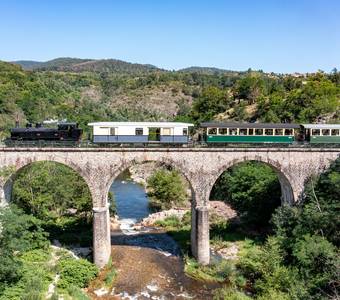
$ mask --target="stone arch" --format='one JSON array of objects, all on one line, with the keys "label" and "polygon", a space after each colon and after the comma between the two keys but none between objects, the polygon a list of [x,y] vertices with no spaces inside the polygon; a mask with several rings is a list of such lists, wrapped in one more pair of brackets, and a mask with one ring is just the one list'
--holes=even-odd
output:
[{"label": "stone arch", "polygon": [[39,162],[52,162],[56,163],[61,164],[71,169],[77,173],[84,181],[88,187],[90,192],[92,203],[93,201],[93,193],[91,188],[91,184],[89,180],[82,169],[77,165],[72,162],[67,162],[64,160],[57,157],[49,158],[42,158],[37,159],[33,159],[23,160],[17,161],[15,165],[5,166],[10,168],[14,167],[13,172],[4,180],[3,187],[3,199],[5,204],[7,204],[11,201],[13,184],[15,180],[18,175],[24,168],[28,167],[33,164]]},{"label": "stone arch", "polygon": [[294,192],[292,181],[289,174],[288,174],[282,169],[281,164],[277,161],[269,159],[265,159],[261,156],[256,155],[253,157],[245,157],[233,160],[222,165],[212,177],[210,181],[210,188],[208,196],[209,201],[210,196],[213,186],[221,175],[226,171],[232,167],[236,165],[244,162],[255,161],[262,163],[270,167],[277,175],[280,183],[281,189],[281,204],[285,204],[292,205],[297,201],[296,196]]},{"label": "stone arch", "polygon": [[196,202],[195,201],[195,191],[193,187],[191,177],[190,178],[190,173],[186,170],[179,164],[175,161],[171,159],[165,158],[164,157],[160,159],[146,159],[142,157],[140,158],[134,158],[130,160],[124,161],[117,167],[113,169],[110,173],[109,179],[107,181],[105,191],[105,195],[107,195],[111,186],[115,180],[120,174],[134,165],[139,164],[141,164],[149,162],[153,162],[158,163],[165,166],[170,166],[174,168],[182,174],[188,183],[191,190],[192,196],[192,203]]}]

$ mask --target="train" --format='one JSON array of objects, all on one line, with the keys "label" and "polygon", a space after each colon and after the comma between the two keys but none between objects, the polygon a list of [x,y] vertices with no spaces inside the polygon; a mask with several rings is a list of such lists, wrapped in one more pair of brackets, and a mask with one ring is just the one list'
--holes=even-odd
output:
[{"label": "train", "polygon": [[[340,124],[309,124],[275,123],[207,122],[201,123],[195,130],[195,135],[193,132],[194,124],[179,122],[93,122],[88,124],[92,132],[90,139],[86,140],[87,144],[103,146],[149,146],[153,145],[174,146],[184,146],[193,145],[212,146],[217,147],[238,144],[250,145],[259,144],[284,144],[288,145],[307,144],[340,144]],[[79,145],[84,142],[83,135],[83,131],[76,122],[59,122],[55,128],[45,128],[40,122],[35,125],[28,124],[23,128],[16,127],[11,129],[11,135],[8,140],[13,144],[25,144],[25,142],[57,142],[62,145],[68,143]]]},{"label": "train", "polygon": [[17,126],[11,129],[10,134],[10,140],[13,141],[59,141],[80,142],[83,132],[77,123],[71,122],[62,122],[58,123],[56,128],[45,128],[42,123],[36,123],[34,127],[31,123],[27,123],[25,128],[21,128]]}]

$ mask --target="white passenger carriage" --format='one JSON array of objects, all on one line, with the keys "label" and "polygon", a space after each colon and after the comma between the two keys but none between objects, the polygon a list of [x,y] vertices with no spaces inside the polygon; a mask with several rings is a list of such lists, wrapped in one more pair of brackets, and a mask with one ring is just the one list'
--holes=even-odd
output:
[{"label": "white passenger carriage", "polygon": [[93,133],[92,138],[94,143],[112,143],[123,144],[128,143],[137,144],[141,143],[144,144],[151,143],[174,144],[186,144],[189,140],[189,127],[195,126],[193,124],[176,122],[95,122],[87,124],[93,127]]}]

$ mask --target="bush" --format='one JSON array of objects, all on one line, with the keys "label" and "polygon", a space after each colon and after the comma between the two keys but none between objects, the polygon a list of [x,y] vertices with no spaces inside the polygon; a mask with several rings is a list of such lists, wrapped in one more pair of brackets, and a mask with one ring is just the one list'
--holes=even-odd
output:
[{"label": "bush", "polygon": [[148,180],[148,189],[151,191],[147,194],[150,198],[150,207],[155,210],[160,210],[169,209],[175,206],[180,206],[184,204],[188,197],[187,196],[185,185],[183,180],[179,173],[175,170],[159,170],[152,175]]},{"label": "bush", "polygon": [[[23,277],[23,262],[20,258],[20,255],[33,249],[42,248],[43,250],[47,249],[49,243],[47,239],[47,234],[42,230],[40,221],[32,216],[24,214],[22,210],[18,209],[15,205],[10,205],[12,206],[0,209],[0,222],[1,226],[0,245],[0,295],[5,288],[17,283]],[[13,287],[13,291],[18,289],[17,287]]]},{"label": "bush", "polygon": [[86,287],[89,282],[96,277],[99,271],[95,265],[84,259],[78,259],[78,260],[70,258],[64,258],[59,261],[58,266],[59,271],[60,275],[60,279],[58,283],[58,287],[65,289],[67,289],[72,286],[82,288]]},{"label": "bush", "polygon": [[320,236],[315,236],[306,235],[296,241],[293,247],[293,255],[296,260],[296,265],[298,266],[303,277],[308,280],[308,285],[312,288],[324,287],[328,285],[329,282],[337,280],[337,272],[340,262],[336,247],[329,242],[324,238]]},{"label": "bush", "polygon": [[[215,290],[214,293],[213,300],[250,300],[253,298],[251,298],[242,292],[239,291],[235,289],[228,287],[224,287],[226,288],[220,288]],[[272,298],[270,299],[275,299],[276,300],[276,298]]]},{"label": "bush", "polygon": [[181,222],[179,218],[176,216],[170,216],[168,217],[164,218],[166,219],[156,221],[155,224],[156,226],[165,227],[176,227],[174,228],[181,226]]}]

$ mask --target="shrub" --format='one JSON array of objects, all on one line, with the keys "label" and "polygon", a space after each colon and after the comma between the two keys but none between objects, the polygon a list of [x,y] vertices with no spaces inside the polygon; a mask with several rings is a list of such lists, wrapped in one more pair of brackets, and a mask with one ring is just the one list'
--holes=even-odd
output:
[{"label": "shrub", "polygon": [[338,280],[337,270],[340,262],[336,247],[324,238],[316,235],[313,236],[305,235],[296,242],[293,248],[293,255],[296,259],[296,263],[299,267],[301,273],[308,282],[310,287],[314,288],[327,286],[329,282]]},{"label": "shrub", "polygon": [[[223,287],[225,288],[221,288],[217,289],[214,291],[213,300],[249,300],[253,299],[251,298],[242,292],[230,287]],[[273,298],[273,299],[277,300],[274,298]]]},{"label": "shrub", "polygon": [[173,215],[173,216],[166,217],[165,219],[156,221],[155,224],[156,226],[165,227],[176,227],[174,228],[181,226],[181,222],[179,218],[178,217]]},{"label": "shrub", "polygon": [[187,199],[187,195],[185,185],[183,180],[179,173],[175,170],[159,170],[152,175],[148,180],[148,187],[150,191],[148,194],[150,198],[150,206],[155,210],[160,210],[169,209],[174,206],[179,206],[184,204]]},{"label": "shrub", "polygon": [[[20,255],[30,250],[40,248],[46,249],[49,244],[46,238],[47,234],[41,229],[41,222],[32,216],[24,214],[22,210],[13,205],[9,206],[10,207],[0,209],[0,222],[1,226],[0,245],[0,296],[5,288],[18,282],[23,275],[23,262],[20,258]],[[17,287],[13,287],[13,290],[17,290]]]},{"label": "shrub", "polygon": [[86,286],[90,281],[95,278],[98,273],[98,269],[95,265],[88,261],[84,259],[80,259],[78,260],[70,258],[64,258],[59,261],[58,266],[59,271],[60,275],[60,279],[58,283],[58,287],[65,289],[67,289],[71,286],[82,288]]}]

